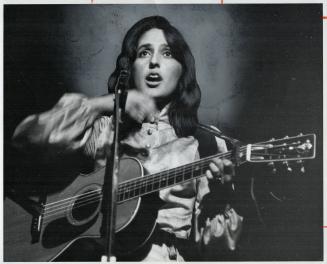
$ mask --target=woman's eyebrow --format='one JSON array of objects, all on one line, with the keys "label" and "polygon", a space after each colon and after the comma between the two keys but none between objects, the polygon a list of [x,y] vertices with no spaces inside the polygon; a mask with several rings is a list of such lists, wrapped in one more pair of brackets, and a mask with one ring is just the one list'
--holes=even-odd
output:
[{"label": "woman's eyebrow", "polygon": [[159,47],[164,48],[166,48],[171,49],[169,45],[170,44],[165,44],[167,43],[163,44]]},{"label": "woman's eyebrow", "polygon": [[143,44],[141,45],[136,49],[139,50],[143,48],[150,48],[151,46],[151,44]]}]

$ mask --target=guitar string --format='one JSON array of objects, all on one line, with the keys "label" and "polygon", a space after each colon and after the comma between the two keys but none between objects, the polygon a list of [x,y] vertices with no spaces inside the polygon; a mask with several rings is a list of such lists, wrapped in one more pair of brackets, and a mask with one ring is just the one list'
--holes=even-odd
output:
[{"label": "guitar string", "polygon": [[[74,209],[78,208],[82,206],[89,205],[87,204],[93,203],[97,201],[101,201],[102,200],[102,196],[100,192],[99,194],[95,199],[93,198],[80,201],[74,204],[73,207]],[[68,207],[72,207],[71,205],[69,206],[67,206],[63,208],[60,208],[65,210],[60,210],[57,212],[50,214],[46,215],[44,218],[44,219],[48,219],[48,218],[53,216],[56,215],[60,214],[65,211]],[[202,174],[190,179],[187,180],[192,180],[200,177],[204,177],[205,175],[206,174]],[[157,191],[156,189],[142,194],[143,195],[149,194],[149,193]],[[126,199],[125,200],[125,201],[131,199],[138,197],[136,196],[137,197],[133,197]],[[117,197],[119,195],[118,193]],[[168,187],[170,186],[165,186]]]},{"label": "guitar string", "polygon": [[[117,194],[118,198],[119,201],[124,200],[132,198],[134,198],[134,196],[144,195],[148,193],[149,191],[142,192],[140,189],[136,188],[131,188],[127,190],[122,190],[120,189]],[[96,190],[91,193],[93,194],[87,193],[83,195],[80,195],[81,199],[76,201],[80,203],[87,199],[88,198],[92,197],[92,195],[97,194],[101,194],[101,188]],[[162,186],[162,179],[161,181],[158,181],[151,183],[159,185],[155,188],[154,189],[152,185],[152,190],[150,190],[150,192],[155,191],[158,189],[168,187],[171,185],[175,184],[175,182],[171,183],[166,186]],[[57,211],[61,209],[60,207],[53,210],[56,207],[60,206],[61,204],[48,208],[47,207],[46,214],[48,214],[54,212],[52,211]],[[72,206],[70,202],[70,201],[65,202],[68,203],[68,207]],[[188,170],[184,170],[184,173],[190,171]],[[185,181],[185,177],[184,176],[182,181]],[[194,177],[191,178],[186,180],[192,180]],[[124,197],[128,195],[127,199]],[[120,197],[121,196],[124,198],[120,199]],[[147,187],[143,187],[141,188],[145,188]]]},{"label": "guitar string", "polygon": [[[135,195],[135,193],[139,187],[140,186],[144,187],[144,183],[138,184],[135,182],[132,183],[129,183],[129,185],[124,184],[126,185],[119,186],[120,191],[118,192],[118,196],[123,195],[124,197],[124,193],[129,193],[134,192]],[[159,181],[157,181],[158,179],[153,177],[150,182],[149,180],[145,183],[147,184],[151,183],[152,184],[158,184],[159,189],[160,188],[163,181],[166,180],[169,182],[169,175],[165,177],[167,177],[167,179],[163,178],[164,179],[161,178],[162,174],[159,179]],[[188,169],[183,166],[180,167],[181,171],[182,169],[184,173],[189,171]],[[83,196],[84,199],[87,195],[91,195],[88,193],[84,193],[86,194],[81,194],[74,197],[75,198],[79,196]],[[201,159],[203,160],[199,160],[198,164],[202,164],[207,160],[205,159]],[[68,200],[73,198],[67,198],[62,200],[66,200],[66,203],[69,202]],[[55,205],[60,207],[60,201],[58,201],[51,204],[58,203],[59,203],[59,205]],[[132,187],[124,191],[124,189],[128,186]],[[176,180],[176,178],[182,175],[177,175],[179,176],[171,178],[175,180]],[[97,192],[100,190],[98,189],[93,191],[91,192]],[[280,147],[285,147],[285,145],[281,146],[277,146]],[[177,171],[175,171],[175,175],[173,176],[176,176]],[[196,161],[192,166],[196,165]],[[273,155],[271,154],[266,154],[271,156]],[[142,179],[145,177],[138,177]],[[160,171],[159,175],[163,173],[161,172]],[[143,194],[142,195],[146,195],[146,192]],[[229,153],[227,152],[225,153],[221,153],[224,154]],[[281,155],[279,154],[275,154],[279,156]],[[208,157],[209,160],[212,157]],[[186,177],[183,177],[183,181],[184,179]],[[174,181],[173,185],[176,182]],[[242,147],[243,149],[246,147]],[[212,156],[216,156],[218,155],[214,155]],[[123,192],[121,192],[122,190],[123,188]],[[46,205],[49,206],[49,204]],[[225,155],[228,156],[230,155]]]},{"label": "guitar string", "polygon": [[[61,210],[53,214],[44,216],[43,219],[49,220],[52,216],[56,216],[61,214],[64,213],[65,213],[66,209],[70,207],[71,206],[67,206],[63,209],[65,210]],[[99,199],[90,200],[90,201],[84,204],[82,203],[78,204],[78,206],[74,207],[74,209],[77,208],[81,207],[96,201],[101,201],[102,199],[102,194],[101,196],[100,194]],[[150,193],[156,192],[156,190],[153,190],[141,195],[146,195]],[[195,179],[206,176],[205,175],[205,173],[194,178]],[[51,221],[43,221],[44,225],[45,224]],[[189,179],[192,180],[194,179]],[[131,199],[126,199],[129,200]]]},{"label": "guitar string", "polygon": [[102,189],[100,188],[97,189],[83,193],[82,193],[78,195],[73,196],[60,200],[50,203],[45,204],[44,207],[46,208],[54,206],[53,207],[59,206],[57,204],[63,201],[64,203],[67,200],[72,200],[81,196],[91,194],[100,190]]},{"label": "guitar string", "polygon": [[[54,213],[54,214],[49,215],[45,217],[43,217],[43,221],[42,224],[46,224],[51,222],[53,221],[52,217],[55,216],[56,216],[57,219],[59,214],[60,216],[61,214],[65,215],[66,210],[62,210],[62,211]],[[101,196],[99,199],[87,202],[88,203],[84,203],[76,207],[77,208],[88,205],[89,204],[91,204],[95,202],[101,202],[102,198]],[[100,206],[100,203],[99,204]]]},{"label": "guitar string", "polygon": [[[134,183],[140,180],[138,179],[142,179],[145,180],[145,177],[149,177],[150,176],[145,175],[144,177],[140,177],[128,180],[123,182],[119,184],[119,188],[125,188],[129,186],[133,186],[136,184]],[[71,199],[73,199],[79,196],[83,195],[84,194],[80,194],[75,196],[70,197],[44,205],[46,207],[50,206],[54,204],[60,203],[61,201],[65,201]],[[176,171],[184,169],[184,165],[171,169],[167,170],[168,171],[173,169],[176,175]],[[160,172],[156,173],[150,175],[154,177],[150,177],[152,178],[154,178],[159,175],[167,171],[162,171],[164,172]],[[198,165],[197,163],[200,161],[206,161],[205,158],[200,160],[199,160],[192,163],[194,167],[194,165]],[[227,156],[229,155],[230,151],[228,152],[222,153],[224,154],[228,153]],[[209,157],[207,158],[209,158],[217,156],[218,155],[214,155]]]},{"label": "guitar string", "polygon": [[[162,177],[163,172],[159,173],[159,179],[157,178],[152,177],[152,179],[151,180],[147,179],[146,182],[142,182],[138,184],[137,183],[137,182],[130,183],[129,185],[124,185],[124,181],[119,187],[118,195],[121,195],[125,193],[134,191],[134,193],[141,187],[141,188],[145,188],[147,187],[143,185],[154,184],[159,184],[158,188],[162,187],[161,185],[165,179],[168,183],[169,186],[169,180],[174,179],[172,180],[176,180],[177,177],[182,176],[183,176],[183,180],[185,179],[184,175],[175,175],[179,172],[175,170],[175,174],[172,178],[168,175],[163,178]],[[67,201],[64,203],[71,202],[68,200],[71,200],[75,198],[89,195],[92,192],[97,192],[101,189],[97,189],[88,193],[77,195],[74,197],[63,199],[62,201]],[[190,171],[190,170],[186,168],[183,166],[179,169],[184,173]],[[61,201],[56,201],[58,202],[50,203],[53,204],[57,203],[56,207],[60,206],[62,204],[58,203]],[[145,177],[136,178],[137,180],[142,179],[143,181]],[[49,204],[48,205],[47,203],[46,208],[47,210],[49,208]],[[204,164],[203,160],[201,160],[202,165]],[[271,156],[273,155],[269,154],[267,155]],[[281,155],[277,154],[275,154],[279,156]],[[191,172],[193,170],[191,167]],[[171,184],[173,184],[176,182],[174,181],[175,182]]]},{"label": "guitar string", "polygon": [[[158,176],[162,176],[163,172],[159,172],[159,173],[152,174],[148,176],[140,177],[133,179],[132,178],[133,182],[128,182],[128,184],[126,184],[127,181],[123,182],[119,184],[119,190],[121,191],[127,188],[128,187],[133,187],[142,186],[145,184],[143,183],[136,185],[136,183],[140,180],[145,181],[146,184],[151,184],[155,182],[158,178]],[[69,200],[75,200],[73,199],[89,194],[87,193],[83,194],[82,194],[67,198],[48,204],[45,205],[46,210],[47,209],[53,205],[56,204],[57,207],[59,203],[63,201],[65,203],[69,202]],[[173,178],[178,177],[180,172],[185,172],[185,166],[176,167],[176,168],[171,170],[175,171],[174,172]],[[94,190],[93,192],[97,191],[98,190]],[[195,164],[193,165],[197,165],[199,164]],[[203,164],[205,164],[204,161]]]},{"label": "guitar string", "polygon": [[[216,154],[214,155],[199,160],[198,159],[199,163],[195,162],[192,163],[192,165],[193,167],[197,165],[201,164],[202,161],[206,162],[209,160],[210,160],[215,157],[219,157],[220,156]],[[123,187],[131,187],[135,186],[135,182],[140,180],[137,178],[135,179],[131,179],[122,183],[122,185],[126,184],[127,185]],[[252,148],[257,147],[265,147],[266,150],[267,149],[274,149],[274,147],[266,147],[268,145],[261,145],[255,144],[257,145],[252,145]],[[232,151],[228,151],[228,152],[223,153],[219,153],[223,155],[222,156],[226,155],[226,157],[230,155]],[[171,170],[175,170],[174,171],[179,168],[182,170],[185,166],[187,166],[191,165],[191,164],[186,164],[184,167],[184,165]],[[273,156],[281,156],[281,154],[268,154],[266,155]],[[165,171],[157,173],[158,174],[167,174],[167,173],[169,170],[166,171]],[[248,147],[244,146],[240,148],[241,151],[246,150],[246,148]],[[285,145],[280,145],[275,148],[285,147]],[[258,151],[259,150],[255,150],[251,152]],[[153,176],[158,176],[154,174],[153,174]],[[297,143],[293,143],[291,144],[295,144]]]},{"label": "guitar string", "polygon": [[[127,188],[127,187],[131,186],[131,187],[135,186],[135,182],[133,181],[137,180],[138,181],[139,179],[139,178],[143,178],[145,177],[140,177],[138,178],[132,179],[131,179],[121,183],[119,187]],[[72,197],[66,198],[62,200],[47,204],[44,206],[49,206],[53,204],[58,203],[65,200],[78,197],[80,195],[77,195]],[[218,155],[213,155],[209,157],[206,158],[211,159],[213,157],[217,156]],[[261,145],[254,145],[251,147],[259,147],[263,145]],[[281,146],[276,146],[276,148],[281,147],[285,147],[285,145],[279,145]],[[156,174],[162,174],[165,172],[160,172]],[[206,159],[202,159],[198,161],[203,161]],[[225,154],[230,152],[226,152],[225,153],[221,153],[221,154]],[[184,166],[180,166],[181,168],[182,170]],[[295,144],[297,143],[291,143],[293,144],[288,144],[290,145]],[[242,149],[247,148],[245,147],[241,147]],[[271,156],[273,154],[266,154]],[[193,166],[196,165],[194,161]],[[270,149],[272,149],[271,146]],[[178,168],[177,166],[176,170]],[[155,176],[154,173],[153,176]],[[280,154],[275,154],[278,155]]]},{"label": "guitar string", "polygon": [[57,206],[53,206],[50,208],[45,208],[47,214],[48,213],[49,213],[61,207],[59,206],[66,204],[71,205],[71,201],[82,201],[83,199],[87,199],[91,198],[100,194],[102,194],[102,189],[100,188],[95,191],[96,192],[89,193],[85,195],[80,195],[79,198],[75,199],[71,199],[71,200],[61,204],[55,205]]},{"label": "guitar string", "polygon": [[102,200],[102,194],[98,194],[98,195],[88,199],[84,199],[83,201],[78,201],[72,205],[67,206],[59,209],[62,209],[60,210],[55,210],[51,212],[50,212],[46,215],[45,215],[43,219],[47,219],[50,216],[55,215],[62,212],[64,212],[67,210],[61,210],[64,209],[71,208],[73,209],[78,208],[82,205],[85,205],[89,203],[93,203]]},{"label": "guitar string", "polygon": [[[96,195],[94,200],[94,197],[90,199],[86,199],[79,201],[73,205],[74,209],[75,208],[82,206],[84,204],[88,204],[89,202],[87,201],[95,201],[99,200],[98,198],[100,197],[100,201],[102,196],[100,192],[97,196]],[[141,195],[146,195],[146,194],[157,191],[156,189],[149,191],[142,194]],[[125,198],[125,201],[131,199],[135,198],[132,194],[132,197]],[[196,178],[200,177],[202,177],[206,174],[200,174],[202,175],[198,175]],[[71,205],[64,207],[64,209],[67,209],[68,207],[72,207],[73,206]],[[58,208],[60,209],[55,210],[56,212],[57,210],[59,214],[61,210],[62,208]],[[191,180],[195,179],[195,177],[193,178],[187,180]],[[122,194],[117,194],[117,196],[121,195]],[[49,214],[49,211],[48,214],[44,216],[48,216]],[[55,212],[53,211],[51,211],[50,212],[51,213]],[[135,194],[135,189],[134,191],[134,196]],[[139,195],[138,195],[135,197],[140,196],[140,195]],[[164,187],[168,187],[170,186],[166,186]],[[131,193],[132,191],[128,192]],[[160,187],[162,187],[161,185]],[[52,215],[54,214],[50,214]]]},{"label": "guitar string", "polygon": [[[59,211],[64,208],[65,209],[72,206],[72,205],[71,201],[66,201],[65,203],[69,205],[64,207],[60,207],[56,209],[55,210],[55,211]],[[124,188],[120,188],[118,191],[117,196],[119,201],[119,196],[123,194],[125,197],[126,190],[125,192]],[[148,191],[147,191],[141,195],[145,195],[152,192],[157,191],[155,188],[154,190],[152,185],[152,190]],[[50,211],[52,210],[49,211],[49,208],[46,208],[46,212],[45,210],[44,215],[45,216],[50,212],[51,214],[54,210]],[[184,169],[183,174],[187,173],[192,171],[191,167],[190,169]],[[134,192],[135,195],[136,188],[133,190],[129,190],[128,193]],[[195,179],[197,177],[192,177],[194,178],[190,178],[189,180]],[[150,182],[153,184],[157,182],[155,181]],[[170,186],[168,185],[169,186],[165,186],[165,188]],[[203,175],[201,175],[197,176],[199,177]],[[176,182],[174,181],[175,182],[170,185],[172,185]],[[142,178],[144,177],[139,177]],[[206,174],[202,174],[204,175]]]},{"label": "guitar string", "polygon": [[[75,205],[76,204],[83,203],[83,201],[79,202],[79,200],[77,200],[77,203],[67,202],[65,203],[67,204],[62,207],[56,208],[55,210],[51,210],[47,209],[44,214],[45,218],[46,217],[50,214],[50,215],[54,212],[56,212],[61,213],[59,212],[64,211],[68,208],[71,207],[76,208]],[[122,202],[120,201],[119,197],[123,194],[125,198],[126,196],[126,192],[124,191],[119,191],[117,194],[117,200],[119,200],[118,202]],[[151,189],[153,190],[148,190],[145,192],[137,196],[141,196],[149,194],[149,193],[157,191],[157,189]],[[135,195],[135,190],[131,190],[127,193],[129,194],[134,193]],[[190,180],[196,179],[197,177],[204,176],[204,174],[203,174],[196,177],[189,179]],[[98,197],[102,197],[102,192],[99,196],[95,197],[94,201],[98,199]],[[125,200],[132,199],[134,197],[130,197],[130,196]],[[167,188],[170,186],[166,186],[163,188]]]}]

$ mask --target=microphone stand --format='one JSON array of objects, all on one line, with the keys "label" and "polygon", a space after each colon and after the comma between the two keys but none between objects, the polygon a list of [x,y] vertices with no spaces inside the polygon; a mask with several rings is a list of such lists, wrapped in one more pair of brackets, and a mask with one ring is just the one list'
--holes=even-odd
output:
[{"label": "microphone stand", "polygon": [[[119,74],[115,87],[114,112],[113,111],[114,127],[114,138],[110,153],[107,153],[107,158],[105,175],[103,188],[102,190],[103,194],[102,209],[103,219],[101,229],[101,234],[104,239],[104,249],[105,251],[101,258],[101,262],[116,262],[116,258],[114,255],[115,229],[116,219],[116,209],[117,189],[118,183],[119,161],[119,127],[121,120],[121,115],[123,106],[122,101],[126,101],[127,93],[121,89],[124,87],[124,83],[128,77],[128,72],[123,70]],[[120,98],[124,96],[126,98]]]}]

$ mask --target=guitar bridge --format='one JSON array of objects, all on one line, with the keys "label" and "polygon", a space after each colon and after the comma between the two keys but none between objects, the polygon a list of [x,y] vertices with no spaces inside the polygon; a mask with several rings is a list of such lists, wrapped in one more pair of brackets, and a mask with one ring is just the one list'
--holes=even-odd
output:
[{"label": "guitar bridge", "polygon": [[38,213],[34,214],[33,214],[32,218],[31,227],[31,234],[32,240],[31,238],[31,243],[36,243],[40,241],[40,237],[41,233],[43,218],[43,203],[42,205],[42,209],[40,209]]}]

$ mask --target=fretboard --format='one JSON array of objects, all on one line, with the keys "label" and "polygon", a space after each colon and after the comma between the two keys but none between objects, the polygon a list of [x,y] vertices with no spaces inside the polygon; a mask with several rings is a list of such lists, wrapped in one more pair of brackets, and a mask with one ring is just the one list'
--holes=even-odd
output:
[{"label": "fretboard", "polygon": [[[226,152],[200,159],[188,164],[183,165],[175,168],[166,170],[156,173],[137,178],[120,183],[118,187],[117,202],[119,203],[154,192],[158,191],[162,189],[176,185],[181,183],[199,178],[205,175],[213,158],[217,157],[222,158],[226,158],[231,159],[232,153],[231,151]],[[245,156],[245,149],[241,147],[240,152],[240,157]]]}]

